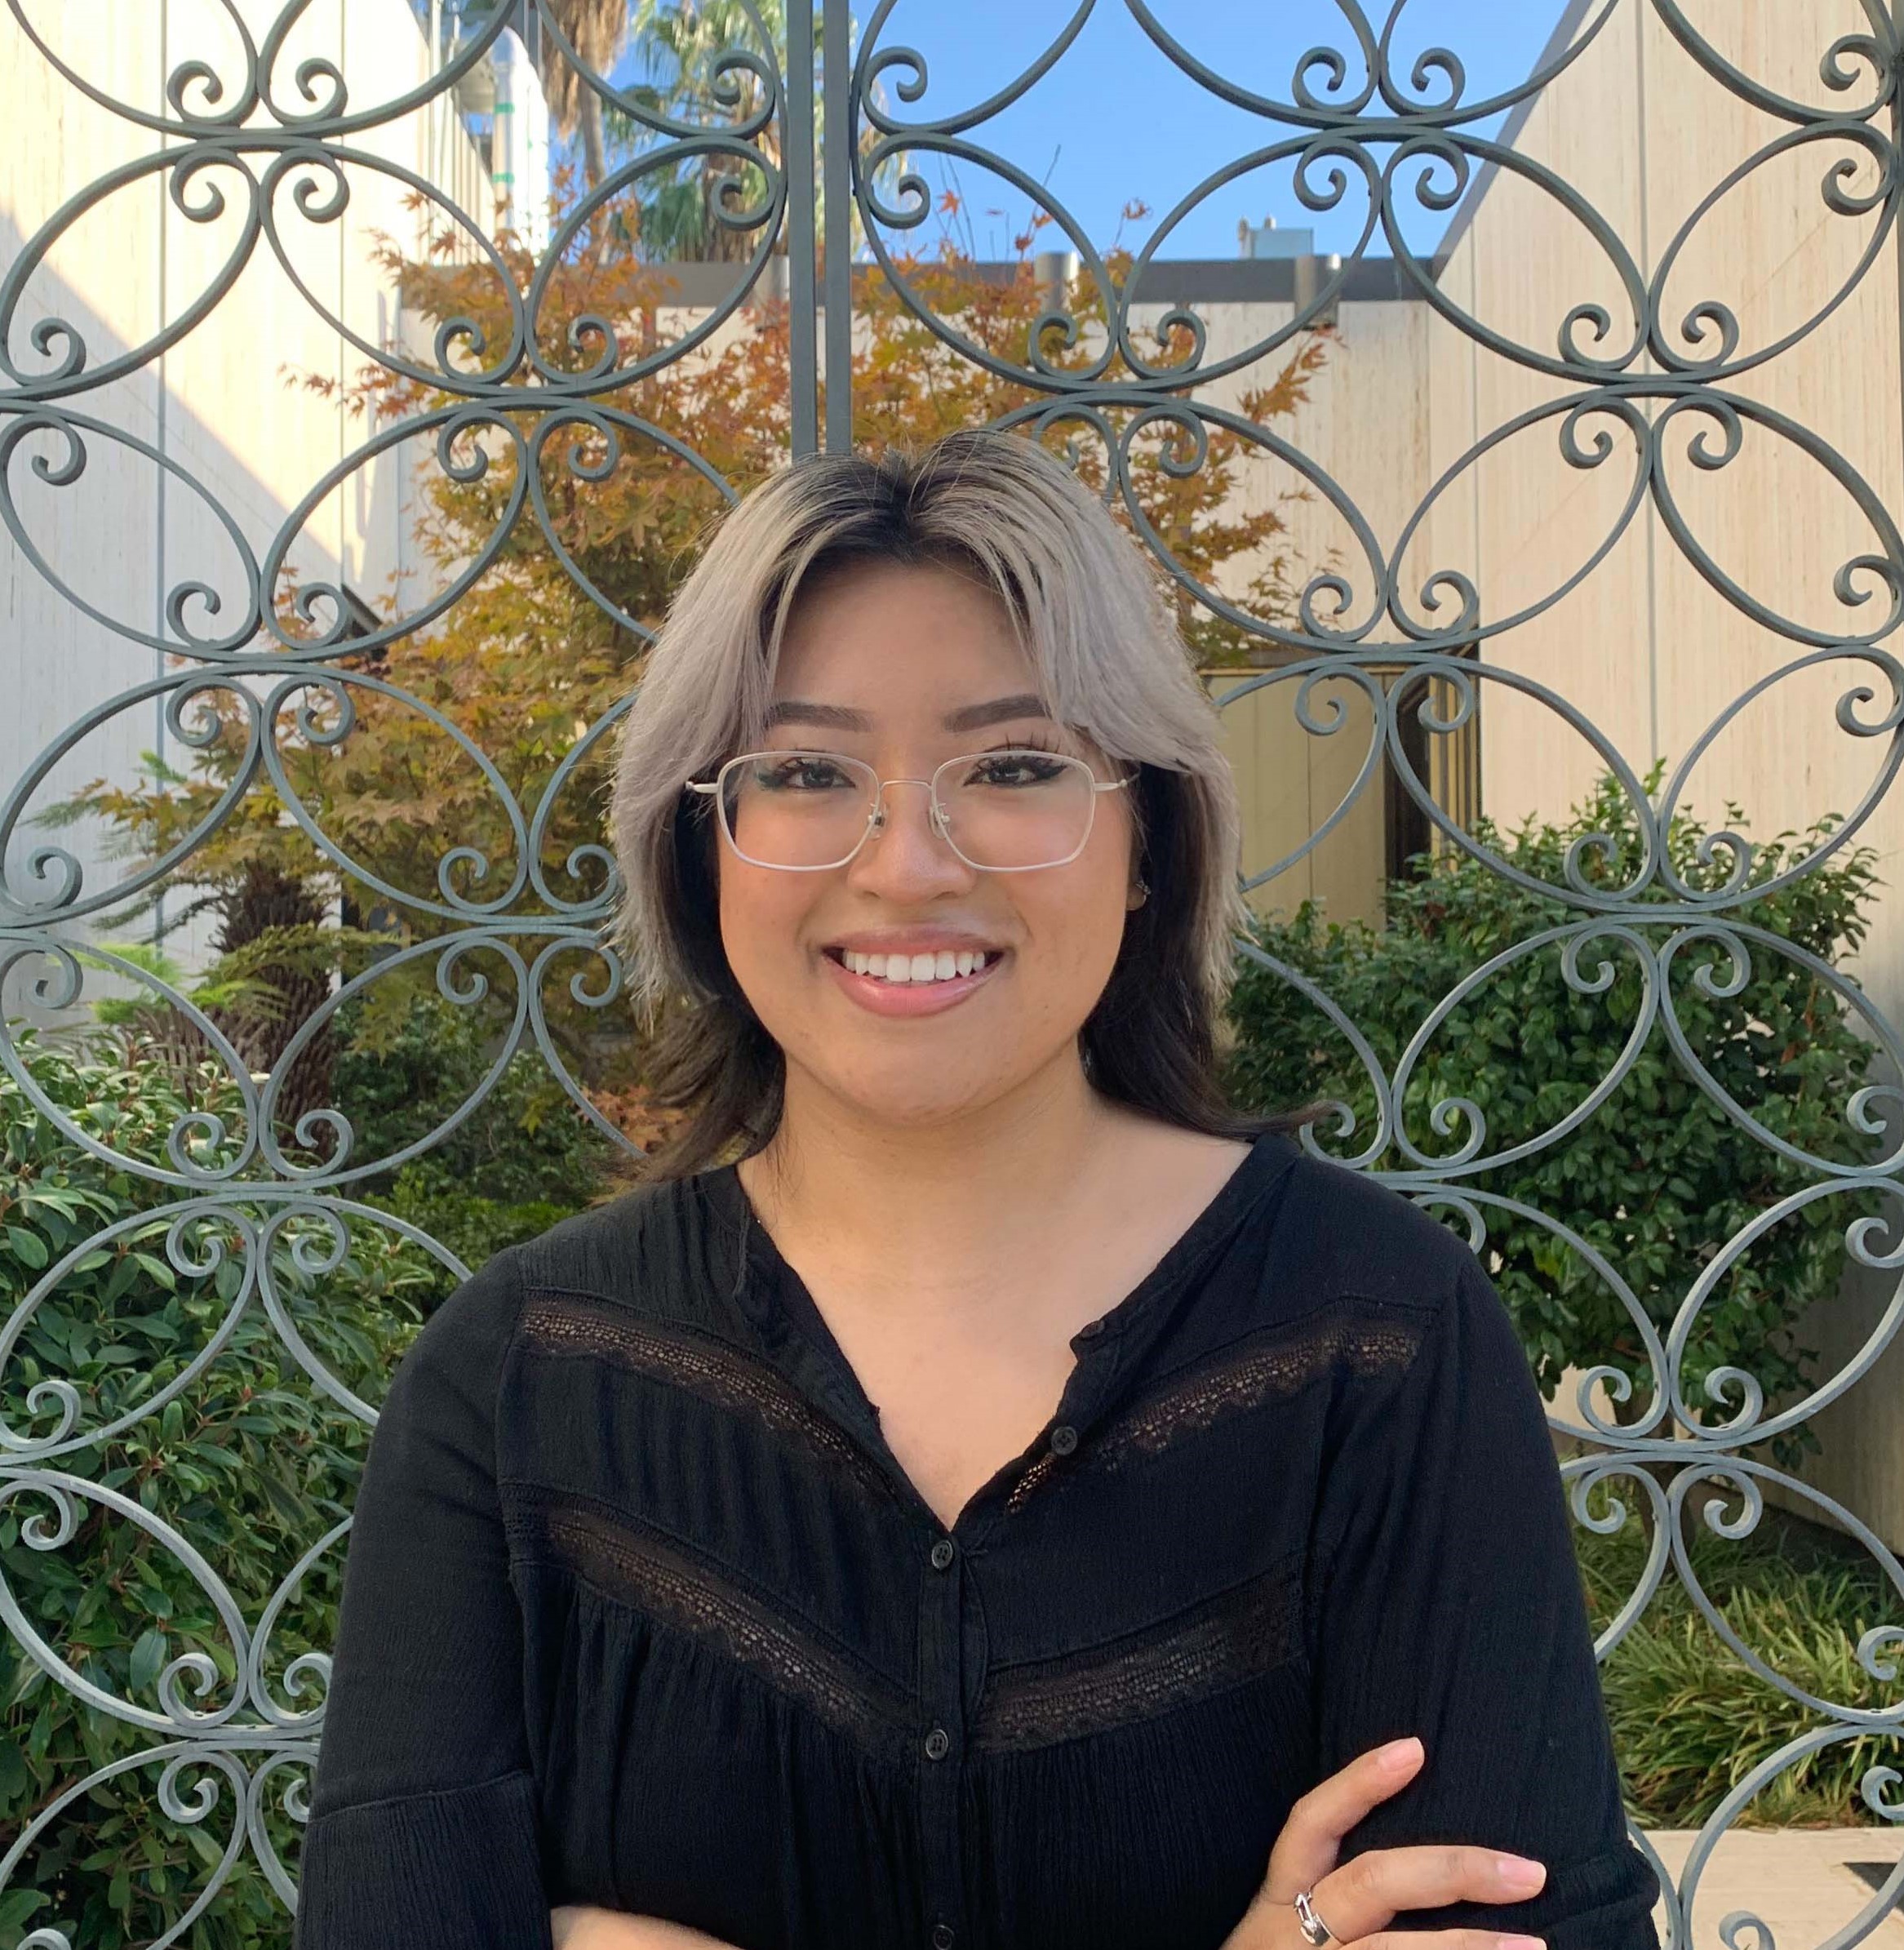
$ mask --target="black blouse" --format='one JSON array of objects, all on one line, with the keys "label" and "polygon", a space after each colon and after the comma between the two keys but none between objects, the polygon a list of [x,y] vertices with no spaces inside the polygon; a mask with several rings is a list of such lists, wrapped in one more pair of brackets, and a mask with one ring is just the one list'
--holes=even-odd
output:
[{"label": "black blouse", "polygon": [[897,1464],[854,1374],[728,1166],[628,1192],[493,1259],[435,1313],[397,1366],[372,1440],[357,1499],[302,1869],[297,1950],[548,1950],[552,1906],[584,1903],[680,1921],[748,1950],[1218,1950],[1261,1886],[1272,1845],[1298,1795],[1364,1750],[1413,1732],[1426,1743],[1420,1774],[1351,1833],[1343,1856],[1414,1841],[1461,1840],[1534,1855],[1550,1872],[1533,1900],[1404,1912],[1399,1929],[1493,1925],[1543,1935],[1552,1950],[1656,1950],[1653,1872],[1628,1837],[1563,1492],[1538,1394],[1502,1304],[1471,1250],[1401,1193],[1269,1134],[1134,1291],[1073,1339],[1076,1362],[1050,1424],[970,1501],[948,1535]]}]

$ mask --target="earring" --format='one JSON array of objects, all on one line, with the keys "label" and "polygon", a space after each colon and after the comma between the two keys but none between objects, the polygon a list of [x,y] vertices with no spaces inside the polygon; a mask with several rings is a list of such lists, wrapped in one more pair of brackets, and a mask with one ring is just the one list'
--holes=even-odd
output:
[{"label": "earring", "polygon": [[1141,905],[1148,896],[1150,889],[1147,882],[1139,877],[1135,882],[1134,891],[1140,898],[1137,904]]}]

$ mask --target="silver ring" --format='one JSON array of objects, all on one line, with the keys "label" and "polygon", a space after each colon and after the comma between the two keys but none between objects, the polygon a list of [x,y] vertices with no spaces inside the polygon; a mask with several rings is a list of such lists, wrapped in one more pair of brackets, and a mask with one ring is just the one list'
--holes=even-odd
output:
[{"label": "silver ring", "polygon": [[1311,1945],[1324,1946],[1338,1940],[1313,1907],[1309,1890],[1298,1892],[1294,1900],[1299,1928],[1305,1940]]}]

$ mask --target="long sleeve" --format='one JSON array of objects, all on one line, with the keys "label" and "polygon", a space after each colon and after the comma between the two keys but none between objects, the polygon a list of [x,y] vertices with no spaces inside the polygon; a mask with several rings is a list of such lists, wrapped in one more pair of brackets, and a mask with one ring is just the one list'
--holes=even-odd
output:
[{"label": "long sleeve", "polygon": [[1489,1926],[1543,1936],[1551,1950],[1658,1950],[1655,1875],[1626,1833],[1621,1790],[1561,1481],[1540,1397],[1504,1304],[1479,1263],[1463,1250],[1450,1295],[1425,1324],[1421,1344],[1404,1373],[1377,1384],[1356,1383],[1338,1404],[1313,1543],[1318,1589],[1308,1628],[1316,1684],[1319,1770],[1326,1776],[1368,1748],[1413,1734],[1422,1739],[1426,1757],[1414,1780],[1374,1810],[1344,1841],[1343,1859],[1375,1849],[1448,1840],[1508,1850],[1544,1862],[1548,1880],[1533,1899],[1517,1903],[1461,1903],[1401,1913],[1394,1927],[1418,1931]]},{"label": "long sleeve", "polygon": [[508,1561],[495,1482],[494,1411],[498,1375],[519,1301],[513,1252],[495,1257],[437,1308],[398,1363],[371,1438],[350,1532],[333,1668],[303,1852],[295,1944],[304,1950],[549,1950],[552,1932],[543,1883],[536,1801],[524,1726],[521,1632]]}]

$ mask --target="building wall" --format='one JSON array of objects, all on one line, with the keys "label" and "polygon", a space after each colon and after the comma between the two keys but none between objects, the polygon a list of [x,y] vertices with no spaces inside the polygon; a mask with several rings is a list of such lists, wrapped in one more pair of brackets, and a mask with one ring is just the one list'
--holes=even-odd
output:
[{"label": "building wall", "polygon": [[[1291,913],[1303,899],[1315,899],[1325,920],[1381,922],[1384,903],[1384,772],[1370,697],[1358,681],[1320,677],[1300,709],[1318,731],[1298,717],[1299,677],[1258,685],[1248,671],[1205,675],[1213,697],[1234,696],[1222,714],[1243,806],[1245,875],[1272,874],[1250,895],[1258,911]],[[1427,344],[1426,309],[1419,302],[1399,296],[1342,303],[1325,364],[1310,383],[1308,400],[1272,429],[1329,475],[1380,538],[1398,534],[1425,484],[1427,427],[1422,369]],[[1275,508],[1289,525],[1283,538],[1301,581],[1325,568],[1340,569],[1359,593],[1346,620],[1365,621],[1374,601],[1374,580],[1341,510],[1314,486],[1305,500],[1290,497],[1307,485],[1297,469],[1263,452],[1242,468],[1226,513],[1236,517]],[[1216,363],[1287,328],[1295,314],[1293,300],[1200,304],[1209,327],[1208,361]],[[1199,402],[1240,413],[1245,393],[1272,380],[1289,353],[1284,349],[1197,392]],[[1265,548],[1227,564],[1222,593],[1238,601],[1268,551]],[[1137,308],[1144,325],[1161,314],[1161,306]],[[1334,817],[1329,832],[1298,854]]]},{"label": "building wall", "polygon": [[[404,205],[411,186],[366,163],[348,169],[348,203],[334,221],[314,222],[297,211],[295,171],[273,202],[286,258],[312,295],[307,300],[261,236],[227,295],[177,344],[71,403],[155,451],[203,492],[121,442],[91,435],[80,480],[58,489],[34,478],[30,459],[63,454],[57,435],[30,433],[15,452],[7,479],[28,536],[69,589],[113,620],[159,636],[166,592],[202,580],[221,599],[218,612],[188,602],[184,627],[198,637],[222,633],[247,603],[247,567],[211,506],[226,512],[259,557],[289,512],[371,431],[340,398],[310,389],[305,378],[348,386],[366,362],[317,307],[375,345],[401,341],[427,362],[429,348],[374,255],[382,238],[414,249],[422,220]],[[168,175],[141,175],[65,225],[31,278],[13,318],[7,351],[29,375],[50,369],[28,335],[43,316],[66,318],[84,335],[90,371],[147,343],[199,301],[239,244],[249,195],[237,170],[215,164],[185,185],[189,208],[223,192],[223,215],[197,222],[167,194]],[[113,695],[163,673],[162,654],[88,615],[0,533],[0,652],[20,676],[0,721],[0,791],[9,786],[67,726]],[[89,100],[33,48],[10,11],[0,9],[0,124],[11,131],[0,184],[0,260],[11,264],[69,198],[159,149],[160,137]],[[299,580],[341,581],[375,607],[418,601],[408,452],[393,451],[348,475],[309,515],[291,557]],[[88,33],[83,9],[35,11],[56,52],[103,92],[149,112],[162,105],[164,78],[188,55],[211,60],[232,96],[244,73],[234,34],[218,0],[158,0],[148,8],[121,11],[113,36]],[[352,108],[392,100],[427,77],[428,51],[406,0],[315,0],[278,62],[279,96],[295,107],[297,64],[320,54],[344,72]],[[353,148],[435,182],[486,232],[494,217],[484,162],[446,104],[352,137]],[[109,717],[55,765],[31,799],[36,811],[95,776],[130,780],[149,748],[182,766],[190,759],[149,700]],[[103,857],[97,834],[53,835],[85,860],[88,890],[124,868]],[[8,864],[17,881],[24,853],[47,836],[31,827],[16,833]],[[203,928],[169,944],[189,964],[204,953]],[[261,177],[271,158],[254,153],[250,168]]]},{"label": "building wall", "polygon": [[[1738,696],[1808,651],[1724,599],[1648,509],[1583,584],[1538,618],[1487,643],[1486,660],[1551,686],[1583,713],[1642,775],[1655,754],[1676,766]],[[1698,68],[1649,7],[1624,7],[1538,104],[1516,140],[1518,153],[1551,165],[1601,211],[1650,278],[1697,204],[1741,162],[1792,126],[1742,100]],[[1875,547],[1870,523],[1826,470],[1749,421],[1738,460],[1711,473],[1688,464],[1687,443],[1711,418],[1687,414],[1667,432],[1667,477],[1691,527],[1727,575],[1804,627],[1844,635],[1875,626],[1884,596],[1849,609],[1832,593],[1840,566]],[[1829,164],[1858,157],[1857,187],[1875,181],[1869,156],[1841,142],[1806,145],[1763,167],[1711,211],[1684,251],[1665,294],[1670,342],[1691,352],[1680,322],[1709,297],[1733,306],[1747,347],[1773,344],[1850,282],[1878,220],[1833,215],[1818,193]],[[1634,477],[1634,441],[1609,420],[1614,454],[1597,469],[1564,464],[1551,420],[1516,437],[1449,494],[1427,532],[1430,554],[1475,576],[1491,617],[1508,615],[1554,591],[1609,534]],[[1823,813],[1850,815],[1879,776],[1893,740],[1848,735],[1833,707],[1861,682],[1876,692],[1858,716],[1877,721],[1893,701],[1889,680],[1871,664],[1839,656],[1768,688],[1706,751],[1680,802],[1715,829],[1736,800],[1752,838],[1804,831]],[[1846,304],[1793,349],[1735,383],[1738,393],[1793,417],[1847,456],[1894,516],[1904,505],[1904,402],[1900,399],[1898,275],[1894,238]],[[1606,303],[1620,344],[1632,331],[1632,306],[1586,230],[1537,190],[1503,172],[1478,201],[1450,253],[1442,287],[1490,328],[1521,344],[1550,348],[1569,307],[1590,298]],[[1897,1543],[1904,1540],[1904,1349],[1893,1345],[1870,1374],[1813,1422],[1826,1447],[1809,1479]],[[1482,797],[1502,824],[1564,812],[1601,766],[1589,740],[1551,709],[1485,686]],[[1820,55],[1862,21],[1834,0],[1740,0],[1696,16],[1727,56],[1788,96],[1841,109],[1873,94],[1869,78],[1848,98],[1820,82]],[[1480,348],[1437,320],[1431,349],[1431,466],[1438,472],[1490,431],[1554,395],[1556,383]],[[1871,1334],[1897,1278],[1853,1267],[1839,1292],[1814,1309],[1800,1335],[1823,1351],[1821,1375],[1835,1374]],[[1882,904],[1862,950],[1844,965],[1892,1023],[1904,1012],[1904,929]],[[1876,846],[1880,876],[1897,888],[1904,802],[1893,792],[1853,842]],[[1893,1206],[1836,1202],[1840,1221]]]}]

